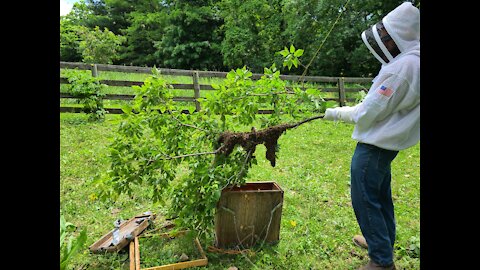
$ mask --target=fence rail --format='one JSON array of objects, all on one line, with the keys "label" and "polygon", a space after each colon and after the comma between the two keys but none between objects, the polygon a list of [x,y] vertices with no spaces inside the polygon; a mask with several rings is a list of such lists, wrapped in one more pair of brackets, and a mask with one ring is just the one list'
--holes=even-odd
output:
[{"label": "fence rail", "polygon": [[[315,87],[323,92],[338,93],[338,98],[323,98],[328,101],[337,101],[340,106],[345,106],[346,102],[354,102],[355,99],[346,97],[346,93],[364,91],[368,91],[369,86],[373,78],[353,77],[338,77],[316,76],[305,76],[303,77],[295,75],[280,75],[280,79],[295,82],[301,81],[315,83],[329,83],[336,84],[336,87]],[[173,89],[180,90],[189,90],[194,92],[194,97],[174,96],[173,101],[194,102],[196,111],[201,111],[200,103],[196,99],[200,97],[200,91],[211,91],[215,90],[211,85],[198,83],[200,78],[211,77],[225,78],[228,72],[210,71],[205,71],[159,68],[160,73],[164,75],[184,76],[188,76],[192,78],[192,84],[172,84]],[[127,66],[98,64],[91,64],[71,62],[60,62],[60,69],[68,69],[91,70],[93,76],[98,78],[99,71],[109,71],[131,73],[139,73],[152,74],[152,67]],[[106,80],[100,80],[100,83],[110,86],[123,87],[139,86],[143,85],[144,81]],[[121,94],[106,94],[102,99],[109,100],[132,100],[135,95]],[[81,112],[81,108],[75,107],[61,106],[60,112]],[[75,98],[75,96],[64,92],[60,92],[60,99]],[[104,108],[111,113],[122,113],[122,110],[117,108]],[[345,83],[350,83],[360,84],[361,87],[345,87]],[[252,80],[260,79],[263,74],[253,73]],[[69,84],[68,80],[64,77],[60,77],[60,84]],[[271,112],[270,110],[260,110],[258,114],[263,114]],[[368,84],[368,86],[362,88],[361,84]],[[188,109],[183,111],[188,114]],[[287,87],[287,90],[292,88]]]}]

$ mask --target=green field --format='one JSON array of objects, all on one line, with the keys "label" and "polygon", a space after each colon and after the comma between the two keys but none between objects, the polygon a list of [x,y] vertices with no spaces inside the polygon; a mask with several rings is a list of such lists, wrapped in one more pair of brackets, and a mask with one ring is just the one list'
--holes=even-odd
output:
[{"label": "green field", "polygon": [[[350,202],[349,167],[356,142],[351,139],[353,125],[317,120],[288,131],[279,138],[280,149],[275,169],[264,157],[265,147],[259,146],[256,153],[258,164],[253,166],[248,177],[248,181],[276,181],[284,191],[284,202],[281,222],[280,241],[277,245],[253,248],[251,254],[225,255],[207,252],[208,265],[196,269],[226,269],[232,265],[242,269],[355,269],[368,261],[367,251],[356,247],[352,242],[353,235],[360,233]],[[160,217],[154,223],[161,222],[166,206],[153,204],[146,199],[148,191],[146,187],[138,187],[132,196],[122,195],[113,203],[105,203],[95,199],[93,187],[88,185],[94,176],[108,169],[108,144],[122,118],[118,115],[107,115],[104,122],[88,122],[85,114],[62,113],[60,119],[60,201],[61,211],[67,221],[76,225],[79,231],[85,228],[89,231],[85,248],[72,260],[71,269],[129,269],[128,249],[116,254],[90,254],[87,247],[113,228],[113,223],[117,218],[128,219],[149,209]],[[395,247],[395,260],[397,269],[419,269],[420,225],[420,144],[400,152],[392,164],[392,192],[395,204],[397,225],[397,241]],[[204,249],[213,244],[213,240],[202,243]],[[154,258],[143,258],[150,261]]]}]

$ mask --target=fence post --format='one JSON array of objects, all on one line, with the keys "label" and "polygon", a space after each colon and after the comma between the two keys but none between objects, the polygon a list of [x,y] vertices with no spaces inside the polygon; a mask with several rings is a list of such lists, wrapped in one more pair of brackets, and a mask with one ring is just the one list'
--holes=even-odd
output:
[{"label": "fence post", "polygon": [[194,94],[196,111],[199,112],[201,109],[199,101],[196,99],[200,98],[200,88],[199,79],[199,75],[197,71],[195,71],[193,72],[193,76]]},{"label": "fence post", "polygon": [[92,75],[93,77],[97,77],[98,75],[98,73],[97,64],[91,64],[91,69]]},{"label": "fence post", "polygon": [[339,96],[339,103],[340,107],[346,106],[345,105],[346,97],[345,92],[344,81],[344,77],[340,77],[338,80]]}]

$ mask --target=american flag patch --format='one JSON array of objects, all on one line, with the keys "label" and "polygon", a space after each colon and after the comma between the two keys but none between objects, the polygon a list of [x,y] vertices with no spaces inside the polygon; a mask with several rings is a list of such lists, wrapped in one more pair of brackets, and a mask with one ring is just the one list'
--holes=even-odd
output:
[{"label": "american flag patch", "polygon": [[392,89],[387,87],[383,85],[377,90],[378,93],[387,97],[389,97],[393,94],[393,90]]}]

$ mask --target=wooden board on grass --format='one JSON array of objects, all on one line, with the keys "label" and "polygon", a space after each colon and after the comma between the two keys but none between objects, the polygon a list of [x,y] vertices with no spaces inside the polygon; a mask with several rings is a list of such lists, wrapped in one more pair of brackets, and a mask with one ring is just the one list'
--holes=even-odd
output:
[{"label": "wooden board on grass", "polygon": [[115,245],[112,244],[113,238],[113,234],[114,228],[109,232],[103,236],[89,247],[90,251],[94,253],[117,252],[127,246],[133,239],[127,239],[126,236],[130,234],[133,238],[137,236],[145,229],[149,226],[149,220],[156,218],[154,214],[146,214],[136,216],[122,223],[119,228],[120,232],[119,235],[121,240]]},{"label": "wooden board on grass", "polygon": [[[150,237],[153,235],[145,236],[139,235],[141,236],[135,237],[134,245],[130,245],[130,270],[172,270],[189,268],[193,267],[204,266],[208,264],[208,259],[197,237],[193,240],[196,248],[200,254],[201,259],[197,259],[188,261],[169,264],[158,266],[143,268],[140,267],[140,248],[138,239],[142,237]],[[161,233],[156,235],[158,236],[168,238],[172,237],[171,233]],[[189,231],[181,231],[176,234],[177,237],[183,235]],[[135,263],[131,264],[133,260]]]}]

